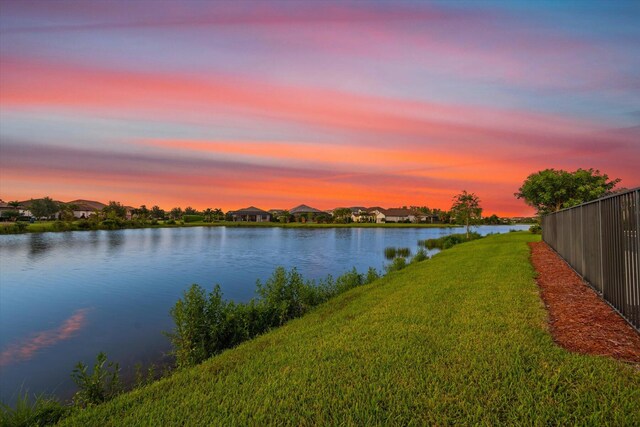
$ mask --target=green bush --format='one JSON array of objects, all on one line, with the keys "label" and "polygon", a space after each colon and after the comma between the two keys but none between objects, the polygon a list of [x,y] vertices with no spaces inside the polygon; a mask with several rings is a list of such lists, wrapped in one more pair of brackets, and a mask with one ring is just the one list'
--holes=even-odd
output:
[{"label": "green bush", "polygon": [[164,223],[168,225],[175,225],[176,223],[177,222],[173,219],[170,219],[164,222]]},{"label": "green bush", "polygon": [[[194,283],[189,289],[183,293],[183,299],[179,299],[169,313],[175,322],[174,333],[167,334],[174,348],[174,354],[176,358],[176,363],[179,368],[185,366],[192,366],[201,362],[209,356],[207,349],[208,333],[207,329],[209,321],[207,318],[206,313],[208,303],[205,289]],[[219,291],[219,286],[215,286],[214,293]],[[213,299],[212,295],[209,299]]]},{"label": "green bush", "polygon": [[94,228],[94,224],[85,219],[81,219],[83,220],[78,221],[77,226],[79,229],[84,230],[88,230]]},{"label": "green bush", "polygon": [[411,263],[421,262],[425,260],[429,259],[429,257],[425,250],[422,248],[420,248],[412,259]]},{"label": "green bush", "polygon": [[13,225],[15,232],[20,233],[24,233],[27,229],[29,224],[25,222],[19,221]]},{"label": "green bush", "polygon": [[156,365],[152,364],[144,371],[141,363],[137,363],[134,367],[134,380],[133,387],[138,388],[150,384],[156,380]]},{"label": "green bush", "polygon": [[303,315],[312,308],[343,292],[373,281],[380,277],[376,269],[370,268],[366,276],[359,274],[355,268],[334,280],[331,276],[317,282],[307,280],[294,268],[289,271],[279,266],[265,283],[257,282],[257,298],[247,303],[237,303],[224,300],[220,287],[216,285],[208,295],[204,289],[196,284],[192,285],[175,304],[170,313],[175,325],[173,332],[167,334],[172,344],[177,366],[182,367],[193,366],[218,353],[225,349],[233,347],[245,341]]},{"label": "green bush", "polygon": [[351,289],[365,284],[364,277],[356,271],[355,266],[352,270],[340,276],[336,279],[335,286],[336,290],[335,293],[338,294],[345,292]]},{"label": "green bush", "polygon": [[530,232],[534,234],[541,234],[542,232],[542,228],[540,224],[533,224],[529,229]]},{"label": "green bush", "polygon": [[469,241],[478,239],[482,237],[479,233],[475,232],[471,232],[468,240],[466,234],[453,234],[445,236],[435,239],[419,240],[418,245],[426,248],[431,250],[436,248],[441,249],[448,249],[458,244],[463,243]]},{"label": "green bush", "polygon": [[385,267],[388,273],[390,272],[402,270],[403,269],[407,266],[406,259],[402,257],[396,257],[391,264]]},{"label": "green bush", "polygon": [[373,267],[369,267],[365,279],[365,283],[369,284],[373,282],[381,277],[377,270]]},{"label": "green bush", "polygon": [[100,223],[100,227],[106,229],[112,230],[116,229],[120,229],[123,224],[122,220],[116,219],[105,219]]},{"label": "green bush", "polygon": [[42,395],[36,396],[32,403],[26,392],[19,392],[16,403],[14,408],[1,402],[0,407],[0,425],[8,427],[15,427],[48,426],[56,423],[70,414],[72,409],[70,407],[64,406],[58,401],[52,398],[45,397]]},{"label": "green bush", "polygon": [[66,231],[74,229],[74,228],[73,224],[64,221],[58,220],[52,224],[53,231]]},{"label": "green bush", "polygon": [[120,369],[118,363],[111,362],[107,362],[107,357],[104,352],[100,352],[97,356],[92,373],[88,373],[88,366],[79,361],[71,374],[73,380],[79,388],[73,398],[74,403],[80,407],[85,407],[102,403],[111,399],[122,391],[122,387],[120,381]]},{"label": "green bush", "polygon": [[181,218],[183,218],[184,223],[199,222],[205,221],[204,220],[204,216],[200,215],[185,215]]}]

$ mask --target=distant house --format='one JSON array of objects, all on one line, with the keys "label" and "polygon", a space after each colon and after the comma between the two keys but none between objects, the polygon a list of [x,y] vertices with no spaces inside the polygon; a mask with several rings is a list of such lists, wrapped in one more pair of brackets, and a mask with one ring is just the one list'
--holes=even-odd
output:
[{"label": "distant house", "polygon": [[376,222],[380,223],[381,222],[393,223],[406,222],[415,222],[416,218],[412,210],[403,208],[392,208],[390,209],[375,209],[373,212],[376,218]]},{"label": "distant house", "polygon": [[365,207],[350,207],[352,213],[351,215],[351,219],[353,222],[364,223],[376,222],[376,216],[374,212],[370,209]]},{"label": "distant house", "polygon": [[73,214],[75,218],[83,219],[95,214],[96,211],[101,211],[106,205],[100,202],[88,200],[79,199],[65,203],[73,206]]},{"label": "distant house", "polygon": [[18,210],[18,208],[11,206],[6,203],[2,200],[0,198],[0,212],[5,211],[14,211]]},{"label": "distant house", "polygon": [[321,210],[303,204],[289,210],[290,214],[296,217],[299,217],[303,215],[328,215],[327,213]]},{"label": "distant house", "polygon": [[385,223],[386,221],[386,214],[387,210],[380,207],[372,207],[374,208],[370,208],[369,213],[375,220],[376,223]]},{"label": "distant house", "polygon": [[229,213],[231,216],[233,221],[260,222],[269,222],[271,219],[271,213],[255,207],[251,205],[250,207],[233,211]]},{"label": "distant house", "polygon": [[134,212],[137,209],[131,206],[125,206],[125,216],[127,220],[131,220],[133,218]]},{"label": "distant house", "polygon": [[[13,213],[18,212],[18,215],[22,215],[20,212],[20,206],[16,207],[14,207],[5,202],[1,200],[0,201],[0,218],[4,220],[5,219],[9,219],[9,217],[4,216],[6,215],[13,215],[10,213],[15,212]],[[8,212],[8,214],[4,214],[4,212]],[[15,218],[12,216],[11,219]]]}]

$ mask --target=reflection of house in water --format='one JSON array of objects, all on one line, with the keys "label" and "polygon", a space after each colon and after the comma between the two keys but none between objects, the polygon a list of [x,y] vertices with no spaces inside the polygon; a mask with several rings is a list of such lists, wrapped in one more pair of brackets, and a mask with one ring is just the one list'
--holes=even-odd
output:
[{"label": "reflection of house in water", "polygon": [[238,222],[238,221],[255,222],[268,222],[271,218],[271,214],[268,212],[253,206],[250,207],[230,212],[233,221]]}]

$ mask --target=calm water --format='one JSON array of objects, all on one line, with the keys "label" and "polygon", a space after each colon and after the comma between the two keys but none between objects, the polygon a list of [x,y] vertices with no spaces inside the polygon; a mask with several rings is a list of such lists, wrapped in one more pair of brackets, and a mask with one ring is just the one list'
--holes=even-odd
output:
[{"label": "calm water", "polygon": [[[160,362],[170,346],[161,332],[171,330],[170,308],[190,284],[197,283],[209,289],[216,283],[220,284],[226,298],[245,302],[253,297],[256,279],[266,280],[277,266],[297,267],[305,277],[318,279],[329,274],[338,275],[354,267],[363,273],[370,266],[382,270],[385,263],[383,251],[386,246],[408,246],[415,252],[418,239],[432,238],[461,231],[457,229],[401,229],[383,228],[309,229],[213,227],[53,233],[0,236],[0,398],[10,402],[21,387],[35,393],[48,392],[67,398],[74,389],[69,375],[75,363],[80,360],[91,363],[98,352],[104,351],[125,368],[140,363]],[[524,226],[482,226],[477,230],[482,234],[528,228]]]}]

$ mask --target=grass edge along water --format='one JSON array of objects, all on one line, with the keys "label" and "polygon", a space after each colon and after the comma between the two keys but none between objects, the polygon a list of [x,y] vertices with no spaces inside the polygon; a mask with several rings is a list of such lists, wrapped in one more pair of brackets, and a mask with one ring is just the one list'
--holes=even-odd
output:
[{"label": "grass edge along water", "polygon": [[441,252],[429,262],[419,263],[338,296],[303,317],[220,354],[195,367],[177,371],[174,375],[63,420],[62,425],[120,425],[177,424],[199,425],[294,424],[519,424],[590,424],[639,425],[640,373],[636,368],[608,358],[571,353],[555,345],[546,327],[547,314],[540,300],[526,243],[540,238],[527,233],[511,233],[488,237]]}]

